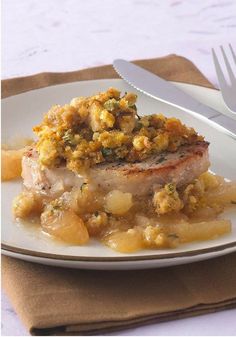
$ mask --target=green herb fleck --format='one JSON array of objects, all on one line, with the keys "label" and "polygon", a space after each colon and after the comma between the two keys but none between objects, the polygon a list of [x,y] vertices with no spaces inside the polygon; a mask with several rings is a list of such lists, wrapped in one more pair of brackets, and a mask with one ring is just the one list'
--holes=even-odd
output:
[{"label": "green herb fleck", "polygon": [[82,192],[85,186],[86,184],[87,186],[87,183],[83,183],[80,188],[81,192]]},{"label": "green herb fleck", "polygon": [[102,154],[104,157],[111,156],[113,153],[112,149],[108,148],[104,148],[104,146],[101,150]]},{"label": "green herb fleck", "polygon": [[165,186],[165,190],[166,190],[168,194],[173,194],[176,190],[176,188],[174,184],[170,183],[166,185]]},{"label": "green herb fleck", "polygon": [[114,98],[107,100],[104,104],[104,108],[109,111],[112,111],[119,107],[119,102],[115,99]]},{"label": "green herb fleck", "polygon": [[160,157],[157,161],[157,163],[163,163],[161,162],[165,161],[165,157]]},{"label": "green herb fleck", "polygon": [[[135,126],[135,130],[139,131],[143,126],[142,123],[141,124],[138,120]],[[140,118],[140,117],[139,116],[139,118]]]},{"label": "green herb fleck", "polygon": [[58,205],[54,205],[53,207],[56,211],[57,210],[61,208],[61,206],[57,204]]},{"label": "green herb fleck", "polygon": [[65,144],[65,145],[70,146],[75,146],[77,143],[75,139],[74,134],[73,134],[71,129],[70,129],[66,131],[62,138]]}]

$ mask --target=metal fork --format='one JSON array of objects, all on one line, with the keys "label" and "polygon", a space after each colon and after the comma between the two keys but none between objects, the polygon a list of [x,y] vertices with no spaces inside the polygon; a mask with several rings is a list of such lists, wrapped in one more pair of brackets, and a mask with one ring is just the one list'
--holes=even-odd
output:
[{"label": "metal fork", "polygon": [[[222,46],[220,46],[221,51],[223,55],[224,61],[226,66],[230,81],[230,83],[227,83],[226,79],[218,58],[214,49],[212,47],[212,54],[218,79],[223,98],[227,107],[232,111],[230,112],[236,113],[236,76],[233,70],[229,60],[229,57],[226,56],[226,52]],[[236,55],[231,45],[232,44],[229,44],[229,48],[231,52],[233,60],[236,66]]]}]

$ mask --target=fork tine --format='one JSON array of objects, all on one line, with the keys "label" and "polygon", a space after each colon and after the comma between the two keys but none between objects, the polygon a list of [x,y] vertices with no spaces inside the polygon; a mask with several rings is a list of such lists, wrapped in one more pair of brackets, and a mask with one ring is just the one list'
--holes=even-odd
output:
[{"label": "fork tine", "polygon": [[220,46],[222,54],[223,54],[223,56],[227,70],[231,81],[231,85],[235,80],[235,77],[232,70],[231,66],[224,50],[223,46]]},{"label": "fork tine", "polygon": [[235,64],[236,64],[236,55],[230,43],[229,46],[229,47],[231,51]]},{"label": "fork tine", "polygon": [[221,88],[227,86],[227,82],[226,81],[223,73],[221,68],[217,57],[215,51],[213,47],[212,49],[212,54],[214,62],[215,67],[219,82]]}]

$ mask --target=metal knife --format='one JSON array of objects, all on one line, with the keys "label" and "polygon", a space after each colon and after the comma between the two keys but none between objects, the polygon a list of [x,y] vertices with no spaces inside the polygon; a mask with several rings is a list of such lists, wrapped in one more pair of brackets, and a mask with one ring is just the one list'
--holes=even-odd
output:
[{"label": "metal knife", "polygon": [[210,120],[213,126],[225,132],[236,139],[236,120],[220,113],[206,105],[201,103],[183,91],[173,84],[142,68],[132,63],[121,59],[116,59],[113,63],[114,68],[121,77],[132,86],[138,90],[158,100],[179,108],[194,115],[195,116],[201,119],[206,119]]}]

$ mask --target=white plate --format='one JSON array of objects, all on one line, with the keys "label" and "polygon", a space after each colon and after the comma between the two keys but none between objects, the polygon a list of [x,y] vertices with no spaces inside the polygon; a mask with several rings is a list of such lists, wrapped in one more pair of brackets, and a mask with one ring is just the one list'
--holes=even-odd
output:
[{"label": "white plate", "polygon": [[[2,246],[3,254],[30,261],[66,267],[93,269],[130,269],[159,267],[187,263],[215,257],[236,251],[236,214],[231,211],[225,217],[231,219],[233,224],[233,229],[232,233],[214,240],[186,244],[176,249],[154,250],[141,251],[133,254],[122,254],[115,252],[92,239],[87,246],[72,246],[56,242],[35,228],[16,224],[13,220],[11,209],[12,198],[21,190],[21,181],[3,182],[2,187]],[[113,80],[101,80],[78,82],[54,86],[32,91],[4,99],[2,106],[2,133],[3,143],[14,137],[25,136],[32,136],[32,127],[41,121],[43,115],[53,103],[63,104],[70,101],[72,97],[89,95],[104,90],[113,85],[123,91],[135,91],[122,80],[116,79]],[[168,116],[175,116],[188,125],[193,127],[211,143],[210,148],[211,170],[230,179],[236,179],[236,141],[214,128],[209,120],[203,121],[198,119],[192,115],[182,112],[178,109],[159,102],[138,92],[138,111],[145,114],[161,112]],[[184,84],[176,84],[181,88],[196,98],[222,111],[223,105],[219,91],[202,87]]]}]

